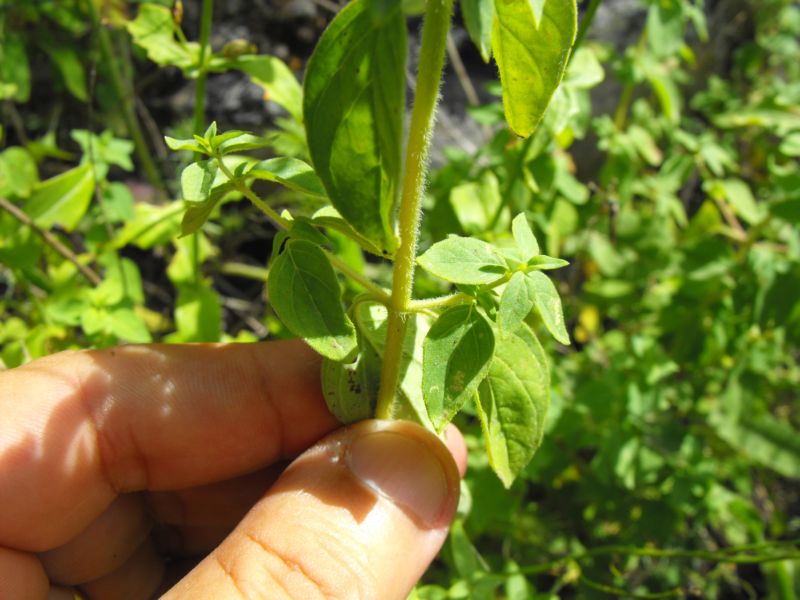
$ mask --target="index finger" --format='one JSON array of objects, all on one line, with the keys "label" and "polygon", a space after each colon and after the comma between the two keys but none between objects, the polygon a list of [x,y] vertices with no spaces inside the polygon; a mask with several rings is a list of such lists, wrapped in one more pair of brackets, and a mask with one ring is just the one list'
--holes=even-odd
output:
[{"label": "index finger", "polygon": [[28,551],[42,551],[64,543],[82,530],[122,491],[178,489],[237,476],[299,453],[338,425],[324,404],[319,385],[319,357],[300,342],[292,341],[259,344],[130,346],[103,350],[60,353],[0,374],[0,504],[4,512],[0,524],[0,544]]}]

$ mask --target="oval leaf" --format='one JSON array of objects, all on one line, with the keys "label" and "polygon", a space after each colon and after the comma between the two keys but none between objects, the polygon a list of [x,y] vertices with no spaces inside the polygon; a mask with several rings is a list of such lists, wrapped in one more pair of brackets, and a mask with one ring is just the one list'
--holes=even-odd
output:
[{"label": "oval leaf", "polygon": [[301,160],[289,157],[279,157],[260,161],[246,172],[245,177],[271,181],[281,184],[295,191],[318,197],[325,197],[325,190],[320,180],[309,165]]},{"label": "oval leaf", "polygon": [[461,0],[460,4],[464,22],[471,39],[478,49],[484,62],[488,63],[491,57],[491,37],[492,25],[494,17],[494,0]]},{"label": "oval leaf", "polygon": [[512,222],[512,232],[517,247],[523,256],[523,260],[527,261],[536,256],[540,253],[539,245],[532,231],[525,214],[521,213],[514,218]]},{"label": "oval leaf", "polygon": [[316,171],[323,183],[334,206],[352,226],[387,254],[393,254],[397,246],[394,218],[402,161],[401,147],[405,104],[406,26],[400,1],[387,5],[376,0],[354,0],[337,15],[322,36],[306,70],[303,107],[310,154]]},{"label": "oval leaf", "polygon": [[508,268],[506,262],[490,244],[476,239],[457,236],[452,236],[435,244],[417,259],[418,264],[428,272],[447,281],[471,285],[477,285],[493,283],[506,274]]},{"label": "oval leaf", "polygon": [[42,182],[35,187],[25,207],[27,213],[39,227],[47,229],[55,225],[61,226],[68,231],[72,231],[76,227],[88,208],[95,186],[94,175],[91,165],[87,163]]},{"label": "oval leaf", "polygon": [[352,323],[345,313],[341,303],[341,292],[336,275],[323,251],[312,243],[302,240],[291,240],[286,245],[283,252],[274,260],[268,276],[268,290],[272,306],[280,319],[293,333],[305,339],[307,343],[324,356],[337,361],[346,360],[357,347],[355,330]]},{"label": "oval leaf", "polygon": [[541,443],[544,430],[544,423],[549,403],[549,371],[543,349],[530,329],[525,325],[514,334],[499,340],[486,378],[480,386],[476,405],[491,466],[506,487],[510,487],[514,480],[528,463]]},{"label": "oval leaf", "polygon": [[435,428],[440,432],[476,390],[488,371],[494,351],[495,340],[491,325],[480,313],[474,305],[460,305],[448,309],[441,314],[428,333],[423,345],[423,365],[422,388],[429,415]]},{"label": "oval leaf", "polygon": [[561,300],[552,281],[540,271],[534,271],[526,274],[526,281],[529,287],[529,293],[533,296],[535,306],[548,330],[556,340],[565,345],[570,345],[570,340],[565,325]]},{"label": "oval leaf", "polygon": [[531,0],[495,0],[495,16],[492,33],[492,47],[500,74],[505,115],[512,131],[523,137],[528,137],[536,128],[564,74],[576,33],[577,15],[575,0],[547,0],[542,10],[541,19],[536,20]]},{"label": "oval leaf", "polygon": [[517,330],[534,306],[534,298],[526,281],[526,275],[521,272],[517,272],[512,277],[501,296],[497,316],[497,324],[502,335],[511,334]]},{"label": "oval leaf", "polygon": [[327,405],[332,414],[341,422],[346,424],[369,418],[373,414],[378,391],[380,376],[380,361],[371,349],[367,348],[369,355],[363,353],[359,355],[355,362],[348,364],[327,359],[323,360],[321,377],[323,394]]}]

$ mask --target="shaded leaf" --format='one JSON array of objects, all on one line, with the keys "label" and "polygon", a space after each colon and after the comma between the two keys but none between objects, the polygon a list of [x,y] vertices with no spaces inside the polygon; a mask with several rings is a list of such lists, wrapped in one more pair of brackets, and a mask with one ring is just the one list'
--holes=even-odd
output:
[{"label": "shaded leaf", "polygon": [[247,74],[253,82],[264,89],[264,98],[279,105],[297,120],[302,122],[303,90],[295,75],[285,63],[276,57],[264,55],[243,55],[225,65],[231,68],[239,70]]},{"label": "shaded leaf", "polygon": [[425,339],[423,346],[423,368],[422,389],[429,415],[435,428],[440,432],[472,395],[488,371],[494,350],[494,335],[490,324],[474,305],[459,305],[445,310],[434,323]]},{"label": "shaded leaf", "polygon": [[325,190],[320,180],[308,164],[299,159],[287,157],[279,157],[260,161],[246,171],[245,177],[266,180],[276,182],[296,191],[318,197],[325,197]]},{"label": "shaded leaf", "polygon": [[[400,391],[412,414],[403,418],[412,418],[427,428],[433,428],[429,418],[422,391],[423,355],[423,342],[430,328],[430,318],[420,313],[414,313],[409,319],[406,326],[406,334],[401,355],[400,376]],[[360,302],[355,309],[355,315],[359,331],[380,357],[384,356],[388,314],[386,307],[376,302]],[[398,418],[402,415],[394,415]]]},{"label": "shaded leaf", "polygon": [[464,22],[471,39],[478,49],[484,62],[488,63],[491,57],[492,50],[491,45],[492,25],[494,18],[494,0],[461,0],[460,5]]},{"label": "shaded leaf", "polygon": [[372,348],[366,346],[353,363],[343,363],[325,358],[322,365],[321,384],[326,403],[332,414],[341,422],[346,424],[370,418],[374,412],[380,380],[380,361]]},{"label": "shaded leaf", "polygon": [[500,299],[497,315],[497,324],[500,331],[503,335],[508,335],[517,330],[534,306],[534,299],[531,288],[526,281],[526,274],[517,271],[512,277],[504,289]]},{"label": "shaded leaf", "polygon": [[393,254],[397,244],[394,222],[394,212],[398,194],[402,157],[403,120],[405,108],[406,25],[401,3],[389,3],[386,8],[377,0],[354,0],[339,12],[323,34],[307,67],[304,86],[304,115],[310,154],[316,171],[325,186],[332,204],[356,230],[387,254]]},{"label": "shaded leaf", "polygon": [[480,385],[476,406],[484,435],[484,439],[491,466],[506,487],[510,487],[514,480],[528,463],[541,443],[544,431],[545,418],[549,404],[549,372],[544,351],[535,336],[524,324],[516,333],[503,337],[498,341],[487,377]]},{"label": "shaded leaf", "polygon": [[528,284],[530,293],[534,299],[534,304],[546,327],[556,340],[565,345],[570,345],[570,340],[565,325],[561,300],[553,282],[545,275],[537,270],[526,274],[526,280]]},{"label": "shaded leaf", "polygon": [[95,185],[94,176],[91,165],[85,164],[69,170],[57,176],[44,181],[36,186],[25,206],[26,213],[41,227],[48,228],[58,225],[70,232],[74,229],[88,209]]},{"label": "shaded leaf", "polygon": [[319,353],[333,360],[342,361],[351,356],[357,345],[355,330],[352,323],[345,313],[341,301],[341,292],[336,275],[323,251],[316,245],[304,240],[290,240],[286,244],[282,253],[275,259],[269,272],[268,289],[271,304],[283,323],[295,334],[303,338]]}]

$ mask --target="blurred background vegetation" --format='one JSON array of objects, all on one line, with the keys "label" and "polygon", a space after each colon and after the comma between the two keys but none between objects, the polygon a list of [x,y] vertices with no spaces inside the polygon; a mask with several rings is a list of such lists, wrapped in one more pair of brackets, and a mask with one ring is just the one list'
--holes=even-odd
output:
[{"label": "blurred background vegetation", "polygon": [[[800,594],[800,366],[800,6],[789,0],[598,0],[581,3],[580,46],[541,126],[527,142],[516,139],[504,126],[496,74],[470,40],[470,0],[462,0],[452,35],[422,236],[425,246],[454,231],[503,241],[512,215],[526,211],[547,254],[571,261],[557,276],[574,345],[551,344],[554,386],[545,442],[520,481],[506,491],[491,472],[479,443],[477,421],[466,414],[459,423],[474,448],[460,509],[449,543],[416,593],[419,599],[599,597],[797,598]],[[232,192],[208,208],[212,217],[195,234],[181,237],[186,202],[178,196],[179,174],[192,155],[167,152],[162,136],[189,137],[216,119],[221,129],[249,129],[270,141],[270,154],[308,159],[299,108],[302,68],[324,26],[340,6],[332,0],[129,2],[122,0],[0,0],[0,359],[5,369],[60,350],[132,342],[255,341],[287,335],[270,311],[264,287],[274,229]],[[255,190],[272,205],[310,213],[316,208],[309,198],[261,182]],[[388,282],[389,270],[334,233],[341,259]],[[413,50],[418,48],[418,1],[407,1]],[[443,291],[422,276],[416,285],[419,297]]]}]

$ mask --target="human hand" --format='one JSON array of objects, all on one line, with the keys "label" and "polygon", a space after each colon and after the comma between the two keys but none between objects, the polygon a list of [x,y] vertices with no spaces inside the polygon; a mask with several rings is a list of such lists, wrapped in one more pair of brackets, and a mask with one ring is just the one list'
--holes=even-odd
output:
[{"label": "human hand", "polygon": [[[466,450],[459,432],[448,429],[447,448],[433,435],[411,423],[368,421],[342,429],[325,407],[319,387],[319,358],[298,341],[247,345],[136,346],[57,354],[0,374],[0,599],[73,598],[68,589],[76,588],[89,598],[146,598],[165,591],[168,598],[308,598],[403,599],[442,546],[457,504],[460,474],[465,470]],[[287,467],[285,462],[305,452]]]}]

